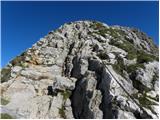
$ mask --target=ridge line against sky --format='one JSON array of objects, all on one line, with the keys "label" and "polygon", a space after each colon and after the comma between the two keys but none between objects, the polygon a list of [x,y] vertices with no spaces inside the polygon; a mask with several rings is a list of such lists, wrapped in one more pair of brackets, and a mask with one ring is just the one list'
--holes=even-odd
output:
[{"label": "ridge line against sky", "polygon": [[[158,23],[158,7],[157,2],[151,2],[150,6],[149,2],[86,2],[36,2],[30,1],[32,2],[3,2],[7,4],[2,5],[2,45],[2,57],[1,63],[3,68],[9,61],[15,57],[20,54],[35,43],[41,38],[45,36],[48,32],[56,29],[65,23],[81,20],[87,19],[100,21],[105,23],[109,25],[118,25],[130,27],[135,27],[145,32],[150,36],[154,38],[157,46],[159,42],[158,38],[158,27],[156,27]],[[7,44],[11,42],[13,44]]]}]

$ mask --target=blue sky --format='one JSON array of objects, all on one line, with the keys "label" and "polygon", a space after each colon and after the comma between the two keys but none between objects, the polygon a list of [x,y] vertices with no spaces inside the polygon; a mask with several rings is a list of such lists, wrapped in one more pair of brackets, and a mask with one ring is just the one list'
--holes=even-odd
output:
[{"label": "blue sky", "polygon": [[153,38],[155,43],[158,44],[158,33],[159,35],[158,26],[159,28],[158,19],[158,2],[153,1],[141,2],[109,2],[111,1],[105,2],[47,2],[36,2],[30,1],[32,2],[2,2],[1,11],[1,41],[2,39],[1,46],[2,53],[1,58],[1,62],[2,68],[12,59],[30,47],[41,38],[45,36],[48,32],[57,28],[67,22],[75,21],[80,20],[95,20],[103,22],[109,25],[119,25],[139,28],[139,29],[143,31]]}]

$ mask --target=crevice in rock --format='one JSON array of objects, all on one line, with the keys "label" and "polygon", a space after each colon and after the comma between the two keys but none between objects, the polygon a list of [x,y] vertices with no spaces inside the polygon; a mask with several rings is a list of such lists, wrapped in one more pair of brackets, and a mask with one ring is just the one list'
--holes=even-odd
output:
[{"label": "crevice in rock", "polygon": [[53,87],[52,86],[48,86],[47,90],[48,90],[47,96],[48,95],[49,95],[53,97],[53,96],[57,96],[58,90],[53,90]]},{"label": "crevice in rock", "polygon": [[77,78],[78,79],[82,78],[82,75],[79,73],[81,72],[80,67],[80,57],[78,55],[74,57],[72,61],[73,67],[71,71],[71,77]]},{"label": "crevice in rock", "polygon": [[102,67],[101,66],[100,71],[96,71],[97,81],[97,89],[101,91],[102,97],[102,101],[100,107],[100,108],[103,112],[103,118],[105,119],[109,119],[116,118],[116,117],[113,113],[112,108],[112,104],[111,99],[112,101],[112,96],[109,91],[110,87],[111,78],[109,74],[106,72],[104,67]]},{"label": "crevice in rock", "polygon": [[[82,77],[81,79],[78,79],[76,83],[75,88],[72,92],[72,95],[70,97],[71,103],[72,111],[74,118],[79,119],[80,118],[80,114],[78,110],[76,110],[80,107],[77,106],[76,108],[75,104],[76,100],[74,99],[75,95],[75,94],[77,87],[81,81]],[[77,98],[77,100],[78,100],[78,99]],[[80,105],[80,104],[79,103],[79,105]]]},{"label": "crevice in rock", "polygon": [[153,119],[148,113],[143,111],[141,114],[138,110],[133,113],[136,118],[139,119]]},{"label": "crevice in rock", "polygon": [[71,61],[69,56],[67,55],[66,59],[65,59],[63,71],[63,76],[68,77],[70,76],[70,61]]},{"label": "crevice in rock", "polygon": [[96,89],[100,90],[102,95],[102,99],[101,103],[100,108],[103,112],[103,118],[106,119],[116,118],[117,114],[112,114],[114,113],[118,113],[116,109],[112,110],[112,104],[111,99],[112,101],[112,96],[109,91],[110,87],[110,83],[112,78],[111,77],[106,71],[104,66],[101,63],[101,62],[95,59],[89,59],[89,67],[88,69],[92,71],[95,71],[97,79],[97,85]]},{"label": "crevice in rock", "polygon": [[70,77],[71,67],[70,69],[72,60],[71,56],[73,48],[74,48],[75,43],[74,41],[71,45],[70,43],[69,51],[66,58],[65,59],[62,71],[62,76]]},{"label": "crevice in rock", "polygon": [[74,49],[75,42],[74,42],[70,45],[68,55],[70,55],[72,51],[73,47]]},{"label": "crevice in rock", "polygon": [[136,111],[133,113],[136,118],[138,119],[142,119],[141,115],[139,111]]},{"label": "crevice in rock", "polygon": [[53,97],[52,97],[49,102],[48,112],[49,111],[50,111],[52,104]]},{"label": "crevice in rock", "polygon": [[70,98],[71,102],[72,111],[73,111],[74,118],[79,119],[87,119],[91,118],[90,119],[94,118],[93,114],[89,107],[90,97],[92,97],[93,91],[90,95],[89,93],[89,97],[87,97],[88,95],[86,94],[90,92],[86,90],[87,85],[88,84],[86,79],[85,81],[85,77],[82,76],[82,77],[77,80],[75,89],[76,90],[72,91],[72,94]]},{"label": "crevice in rock", "polygon": [[73,66],[71,73],[71,77],[73,77],[77,79],[76,86],[75,84],[75,88],[72,92],[71,98],[70,96],[72,110],[74,118],[79,119],[85,118],[84,119],[94,118],[93,114],[89,107],[90,99],[92,98],[93,92],[94,91],[88,91],[87,88],[88,83],[88,79],[86,74],[84,75],[81,74],[81,59],[78,55],[74,57],[72,62]]},{"label": "crevice in rock", "polygon": [[[117,114],[113,115],[113,111],[115,113],[119,113],[114,111],[118,111],[116,110],[112,111],[112,101],[111,103],[112,97],[109,92],[110,86],[111,78],[109,74],[106,71],[104,67],[100,62],[95,60],[93,61],[89,61],[88,71],[96,72],[95,73],[95,78],[97,82],[94,90],[92,91],[87,91],[86,86],[87,88],[88,81],[86,75],[87,74],[83,75],[79,74],[81,73],[80,67],[81,67],[79,62],[80,60],[80,58],[79,57],[75,57],[73,60],[73,67],[71,76],[77,78],[76,86],[73,92],[72,91],[72,95],[70,98],[72,102],[71,103],[73,114],[75,118],[80,119],[91,118],[89,119],[94,118],[94,114],[89,107],[89,104],[93,95],[93,91],[96,90],[100,90],[101,92],[102,98],[100,106],[99,107],[101,111],[102,109],[103,114],[103,118],[107,119],[116,118]],[[76,70],[76,74],[75,72]]]}]

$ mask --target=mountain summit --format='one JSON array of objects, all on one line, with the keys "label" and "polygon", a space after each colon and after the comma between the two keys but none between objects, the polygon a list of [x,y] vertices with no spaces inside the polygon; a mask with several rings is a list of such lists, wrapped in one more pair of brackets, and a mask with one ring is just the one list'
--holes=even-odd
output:
[{"label": "mountain summit", "polygon": [[95,21],[78,21],[65,24],[58,29],[54,31],[49,32],[48,35],[41,39],[30,48],[14,59],[4,68],[1,71],[1,118],[7,117],[10,118],[45,118],[43,119],[52,118],[65,118],[69,119],[76,118],[88,118],[92,119],[113,118],[123,119],[136,118],[158,118],[159,98],[159,72],[158,47],[155,46],[152,39],[138,29],[118,26],[111,26]]}]

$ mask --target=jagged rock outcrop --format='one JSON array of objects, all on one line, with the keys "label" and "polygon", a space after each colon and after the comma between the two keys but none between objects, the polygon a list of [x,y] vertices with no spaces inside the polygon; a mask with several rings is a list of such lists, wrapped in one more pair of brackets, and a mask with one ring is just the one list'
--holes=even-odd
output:
[{"label": "jagged rock outcrop", "polygon": [[159,116],[158,110],[159,104],[159,95],[158,91],[159,87],[158,49],[154,44],[150,37],[149,37],[144,33],[136,29],[118,26],[111,26],[95,21],[79,21],[66,24],[54,31],[50,31],[48,35],[41,39],[30,48],[10,62],[6,67],[1,70],[1,116],[5,113],[15,118],[62,118],[66,118],[70,119],[75,118],[88,118],[92,119],[111,118],[120,118],[124,119],[131,118],[158,118]]}]

